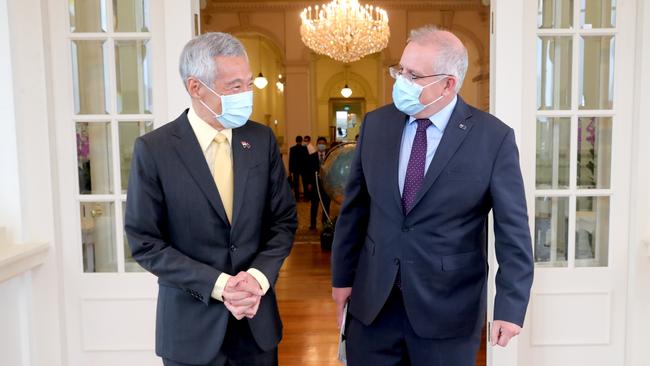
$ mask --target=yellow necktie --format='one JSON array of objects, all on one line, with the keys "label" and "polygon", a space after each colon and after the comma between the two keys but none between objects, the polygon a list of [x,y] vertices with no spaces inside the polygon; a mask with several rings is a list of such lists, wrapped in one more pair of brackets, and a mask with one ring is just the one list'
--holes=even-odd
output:
[{"label": "yellow necktie", "polygon": [[232,223],[233,197],[233,172],[230,147],[229,141],[225,135],[219,132],[214,139],[217,145],[215,150],[213,170],[213,176],[223,204],[228,220]]}]

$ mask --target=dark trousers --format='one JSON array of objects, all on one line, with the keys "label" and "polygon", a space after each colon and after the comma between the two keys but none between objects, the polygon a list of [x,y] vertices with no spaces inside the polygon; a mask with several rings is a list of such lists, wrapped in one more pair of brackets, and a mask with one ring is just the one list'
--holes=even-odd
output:
[{"label": "dark trousers", "polygon": [[303,185],[303,196],[305,199],[309,199],[313,196],[314,190],[314,182],[313,184],[314,178],[313,173],[309,172],[301,173],[301,177]]},{"label": "dark trousers", "polygon": [[373,323],[367,326],[349,314],[349,321],[347,325],[346,340],[347,365],[352,366],[426,365],[431,366],[474,366],[481,339],[481,326],[477,325],[476,330],[471,336],[447,339],[428,339],[419,337],[414,331],[407,317],[403,303],[401,292],[395,287],[386,303]]},{"label": "dark trousers", "polygon": [[312,190],[313,185],[308,174],[300,173],[291,173],[291,185],[294,191],[294,195],[297,202],[300,197],[300,184],[302,181],[303,198],[309,198]]},{"label": "dark trousers", "polygon": [[[323,206],[325,207],[325,211],[329,216],[331,199],[323,189],[322,181],[319,179],[318,191],[315,186],[313,189],[313,193],[311,196],[310,219],[310,227],[316,227],[317,216],[320,206],[319,191],[321,197],[323,201]],[[321,221],[323,223],[326,221],[325,214],[323,213]]]},{"label": "dark trousers", "polygon": [[290,174],[290,180],[291,186],[294,191],[294,196],[297,202],[299,200],[300,196],[300,178],[301,174],[293,172],[291,173]]},{"label": "dark trousers", "polygon": [[167,359],[163,359],[163,366],[187,366],[191,365],[196,366],[278,366],[278,359],[277,348],[269,351],[264,351],[259,347],[254,339],[247,321],[243,320],[238,321],[234,317],[230,316],[226,333],[222,346],[215,360],[205,365],[198,365],[182,363]]}]

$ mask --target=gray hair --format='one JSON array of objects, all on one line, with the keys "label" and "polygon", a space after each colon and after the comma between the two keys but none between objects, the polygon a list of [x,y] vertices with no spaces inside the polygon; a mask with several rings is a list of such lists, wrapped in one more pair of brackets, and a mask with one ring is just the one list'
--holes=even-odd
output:
[{"label": "gray hair", "polygon": [[426,26],[421,28],[413,29],[409,34],[408,42],[412,41],[419,44],[426,43],[433,44],[436,48],[438,57],[433,60],[433,69],[435,73],[440,73],[452,75],[458,80],[455,89],[456,93],[460,92],[468,67],[468,55],[467,50],[460,40],[452,33],[438,28],[435,26]]},{"label": "gray hair", "polygon": [[187,82],[189,77],[196,77],[211,88],[218,72],[217,64],[214,57],[223,56],[244,57],[248,59],[246,51],[242,43],[236,38],[228,33],[216,32],[201,34],[189,41],[184,47],[179,60],[179,69],[180,75],[185,86],[187,89]]}]

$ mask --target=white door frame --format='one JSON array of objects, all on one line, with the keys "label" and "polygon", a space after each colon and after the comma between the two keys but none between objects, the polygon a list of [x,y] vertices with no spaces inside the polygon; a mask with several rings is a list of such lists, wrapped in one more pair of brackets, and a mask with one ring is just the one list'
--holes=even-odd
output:
[{"label": "white door frame", "polygon": [[[78,190],[76,162],[73,91],[69,27],[68,1],[58,0],[46,0],[48,4],[49,37],[51,42],[50,59],[53,72],[52,79],[53,83],[52,102],[55,127],[53,132],[56,142],[53,152],[56,163],[59,211],[61,240],[60,249],[63,284],[63,297],[67,361],[69,365],[160,364],[154,353],[154,321],[157,292],[156,278],[148,273],[84,273],[82,265]],[[153,93],[153,119],[156,128],[176,118],[188,104],[188,98],[180,80],[177,63],[182,47],[193,35],[193,14],[198,12],[198,1],[157,0],[148,2],[152,51],[151,58]],[[115,221],[117,242],[121,240],[122,215],[117,215]],[[118,268],[123,268],[123,246],[117,245]],[[139,120],[137,115],[125,118]],[[98,116],[96,120],[104,120],[104,116]],[[115,207],[116,212],[121,212],[121,207]],[[116,88],[111,87],[108,95]],[[128,34],[119,36],[129,38]],[[114,189],[119,191],[119,185]]]},{"label": "white door frame", "polygon": [[[610,300],[604,313],[608,319],[602,319],[600,326],[605,327],[606,338],[593,344],[578,342],[581,346],[573,350],[562,342],[554,353],[554,357],[565,356],[564,361],[570,364],[578,361],[570,358],[579,355],[585,357],[599,347],[610,349],[608,364],[624,365],[625,343],[627,264],[628,259],[630,198],[629,193],[631,170],[629,145],[632,140],[634,66],[635,22],[636,0],[618,0],[617,4],[616,39],[612,150],[609,258],[608,267],[598,268],[536,268],[536,276],[531,295],[531,302],[522,334],[505,349],[488,347],[488,364],[502,366],[544,364],[542,360],[532,358],[534,353],[551,345],[540,344],[534,340],[531,329],[536,325],[531,324],[537,295],[554,295],[585,296],[591,293],[603,294]],[[535,211],[536,121],[536,68],[537,52],[535,48],[537,1],[503,0],[492,0],[491,65],[491,111],[515,130],[520,151],[520,160],[526,189],[530,227],[534,227]],[[489,293],[490,300],[494,295],[494,275],[496,271],[496,262],[492,249],[490,259],[491,271]],[[577,73],[578,46],[574,44],[572,74]],[[487,317],[490,321],[494,310],[490,301]],[[573,98],[577,98],[575,84]],[[569,257],[574,255],[569,248]],[[489,247],[493,249],[493,238]]]},{"label": "white door frame", "polygon": [[632,182],[630,193],[633,202],[630,208],[631,221],[628,283],[627,312],[627,318],[626,365],[645,365],[650,359],[650,332],[650,317],[647,312],[650,307],[650,249],[650,217],[647,212],[650,205],[650,191],[647,186],[650,181],[650,167],[648,163],[650,159],[650,126],[647,122],[647,109],[650,104],[650,3],[646,1],[638,1],[636,19],[637,24],[635,50],[636,48],[634,95],[634,119],[632,151]]},{"label": "white door frame", "polygon": [[[521,147],[524,124],[523,98],[524,82],[522,73],[524,49],[522,29],[524,29],[523,15],[524,11],[524,1],[518,0],[491,0],[490,46],[490,112],[514,129],[517,143]],[[512,339],[506,348],[498,347],[492,347],[489,343],[489,333],[487,338],[487,364],[497,366],[518,366],[518,337]],[[488,281],[488,321],[492,322],[494,313],[495,277],[498,267],[494,251],[494,228],[490,226],[488,258],[490,269]],[[530,160],[525,151],[520,148],[521,164],[522,173],[528,199],[528,216],[534,218],[534,207],[531,207],[532,187],[534,183],[534,165],[523,163]],[[490,222],[494,222],[491,215]]]}]

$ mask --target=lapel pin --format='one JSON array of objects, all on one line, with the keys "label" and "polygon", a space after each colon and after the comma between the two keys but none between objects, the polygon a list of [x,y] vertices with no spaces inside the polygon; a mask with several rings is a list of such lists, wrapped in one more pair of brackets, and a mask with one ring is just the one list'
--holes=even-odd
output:
[{"label": "lapel pin", "polygon": [[460,122],[459,127],[460,129],[465,130],[467,129],[467,126],[465,124],[461,123]]},{"label": "lapel pin", "polygon": [[244,149],[250,149],[251,147],[250,143],[249,143],[246,141],[241,141],[241,144]]}]

